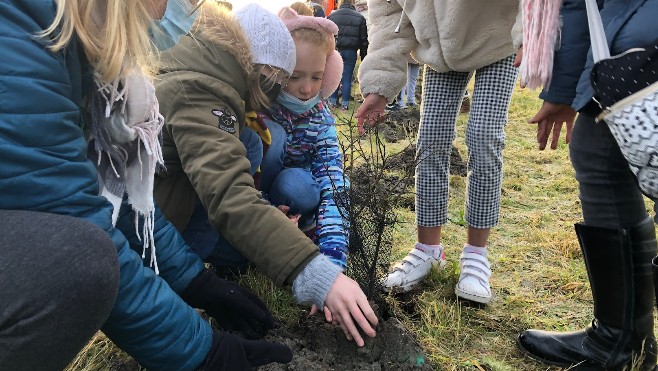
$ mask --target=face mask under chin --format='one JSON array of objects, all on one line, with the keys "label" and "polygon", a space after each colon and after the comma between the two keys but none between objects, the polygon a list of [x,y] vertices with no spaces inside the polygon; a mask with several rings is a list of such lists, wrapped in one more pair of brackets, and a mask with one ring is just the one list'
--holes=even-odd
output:
[{"label": "face mask under chin", "polygon": [[284,90],[279,95],[277,98],[277,102],[284,106],[293,112],[297,114],[301,114],[306,112],[312,108],[320,101],[320,97],[319,93],[313,97],[307,100],[302,100],[289,93]]}]

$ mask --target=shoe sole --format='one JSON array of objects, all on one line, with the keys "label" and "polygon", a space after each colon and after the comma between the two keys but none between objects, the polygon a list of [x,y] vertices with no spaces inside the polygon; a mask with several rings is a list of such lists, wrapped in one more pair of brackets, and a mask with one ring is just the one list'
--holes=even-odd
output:
[{"label": "shoe sole", "polygon": [[455,288],[455,293],[457,297],[463,299],[483,304],[488,304],[491,300],[492,296],[485,297],[473,294],[463,291],[458,288]]}]

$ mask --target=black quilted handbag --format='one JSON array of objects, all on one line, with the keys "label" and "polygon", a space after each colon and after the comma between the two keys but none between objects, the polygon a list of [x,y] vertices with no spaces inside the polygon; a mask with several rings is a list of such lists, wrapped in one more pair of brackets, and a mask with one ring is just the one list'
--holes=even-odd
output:
[{"label": "black quilted handbag", "polygon": [[658,199],[658,39],[647,47],[630,49],[621,54],[611,57],[609,51],[598,8],[595,0],[586,0],[594,63],[590,77],[595,99],[603,110],[597,119],[606,122],[638,182],[641,191],[650,198]]}]

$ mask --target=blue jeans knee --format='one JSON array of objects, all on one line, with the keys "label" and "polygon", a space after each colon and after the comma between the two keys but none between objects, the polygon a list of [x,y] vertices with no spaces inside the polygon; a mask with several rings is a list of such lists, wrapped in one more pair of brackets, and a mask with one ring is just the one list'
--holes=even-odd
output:
[{"label": "blue jeans knee", "polygon": [[260,189],[266,193],[269,193],[274,180],[283,167],[283,162],[285,154],[285,146],[287,139],[287,135],[284,128],[279,124],[271,120],[265,119],[265,122],[270,132],[272,139],[271,143],[265,155],[262,160],[261,167],[261,174]]},{"label": "blue jeans knee", "polygon": [[302,214],[302,216],[313,214],[317,211],[321,197],[321,190],[319,185],[309,170],[301,168],[285,168],[278,174],[274,180],[269,193],[271,199],[275,206],[284,205],[290,207],[290,214]]}]

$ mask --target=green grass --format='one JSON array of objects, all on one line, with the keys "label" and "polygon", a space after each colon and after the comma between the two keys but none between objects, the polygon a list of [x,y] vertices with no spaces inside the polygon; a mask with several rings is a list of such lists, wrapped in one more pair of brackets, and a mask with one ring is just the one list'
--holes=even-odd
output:
[{"label": "green grass", "polygon": [[[453,289],[457,279],[457,260],[465,240],[463,217],[465,178],[452,176],[449,212],[452,221],[444,227],[443,240],[449,262],[448,268],[441,272],[433,271],[423,285],[416,298],[416,315],[412,318],[406,314],[393,298],[388,298],[398,316],[417,337],[437,370],[546,370],[550,368],[523,357],[515,347],[515,338],[520,331],[532,327],[553,330],[576,329],[587,325],[591,319],[591,296],[584,267],[572,225],[581,219],[576,182],[563,138],[557,150],[538,151],[535,139],[535,127],[525,122],[541,107],[536,92],[517,89],[513,97],[507,130],[500,225],[493,229],[489,244],[493,275],[491,279],[495,297],[487,307],[472,307],[456,300]],[[283,322],[290,323],[298,318],[300,311],[309,309],[295,306],[288,292],[276,288],[263,276],[256,273],[243,278],[243,283],[256,291]],[[109,357],[125,357],[100,333],[80,355],[68,370],[102,370],[110,368]],[[413,212],[399,209],[400,223],[394,228],[393,260],[402,258],[416,240]],[[464,132],[467,115],[460,115],[455,143],[461,154],[465,156]],[[391,151],[401,150],[407,143],[396,143],[386,147]],[[351,103],[350,109],[358,109],[358,103]],[[336,111],[337,116],[350,115]]]},{"label": "green grass", "polygon": [[[416,312],[413,318],[407,316],[394,299],[388,298],[397,315],[419,339],[432,363],[440,370],[484,369],[493,370],[547,370],[545,366],[526,358],[516,349],[515,340],[519,332],[528,328],[555,330],[577,329],[587,325],[591,319],[591,297],[586,273],[572,225],[581,219],[577,185],[569,160],[568,148],[563,138],[555,151],[537,149],[535,125],[526,123],[542,105],[535,92],[517,89],[514,94],[510,110],[504,161],[504,177],[499,227],[493,228],[489,243],[493,274],[491,282],[495,299],[486,307],[470,306],[456,300],[453,289],[458,277],[458,258],[466,237],[464,211],[465,178],[454,176],[450,178],[449,222],[443,229],[442,241],[450,264],[444,272],[433,271],[423,285],[416,299]],[[401,222],[395,227],[393,254],[394,260],[402,258],[416,241],[414,213],[402,209],[399,213]],[[455,146],[464,158],[467,152],[464,137],[467,115],[459,115]],[[408,143],[395,143],[390,148],[402,148]]]}]

